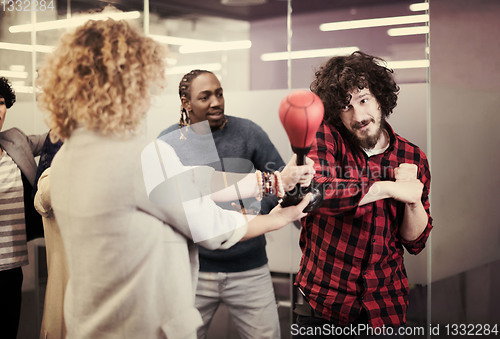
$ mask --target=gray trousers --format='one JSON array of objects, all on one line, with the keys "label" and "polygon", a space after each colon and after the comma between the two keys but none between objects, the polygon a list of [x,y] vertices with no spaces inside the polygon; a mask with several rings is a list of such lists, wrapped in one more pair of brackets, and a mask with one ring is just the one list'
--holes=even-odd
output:
[{"label": "gray trousers", "polygon": [[233,321],[237,328],[241,338],[270,338],[275,339],[280,338],[280,328],[277,308],[272,281],[268,265],[247,271],[230,273],[218,272],[199,272],[196,297],[196,306],[202,316],[204,324],[198,331],[198,339],[206,339],[208,328],[218,306],[222,303],[226,305]]}]

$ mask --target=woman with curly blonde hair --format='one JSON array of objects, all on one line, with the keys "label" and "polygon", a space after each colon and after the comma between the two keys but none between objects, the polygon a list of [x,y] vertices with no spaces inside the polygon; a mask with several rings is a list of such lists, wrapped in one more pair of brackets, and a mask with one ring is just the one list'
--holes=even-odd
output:
[{"label": "woman with curly blonde hair", "polygon": [[[228,248],[240,240],[275,230],[305,215],[302,211],[309,199],[294,207],[278,208],[271,214],[249,220],[240,213],[220,209],[209,196],[204,196],[189,175],[182,177],[177,174],[187,173],[172,149],[163,142],[147,142],[140,127],[150,103],[150,94],[154,86],[163,86],[165,48],[138,32],[127,22],[109,19],[105,21],[91,21],[62,37],[59,46],[40,70],[39,85],[43,91],[38,100],[47,113],[47,122],[54,136],[65,141],[51,165],[50,194],[52,209],[59,225],[66,254],[69,274],[64,304],[64,317],[68,338],[196,338],[196,328],[202,324],[201,316],[194,306],[194,293],[197,277],[197,248],[192,239],[198,230],[217,229],[219,233],[199,240],[199,244],[211,249]],[[156,203],[149,199],[146,182],[154,164],[161,164],[161,173],[173,176],[174,190],[160,191],[172,199],[161,198]],[[262,194],[257,176],[247,176],[250,194]],[[301,179],[300,175],[283,175],[283,185],[292,187]],[[144,162],[145,149],[158,151],[159,158]],[[180,197],[187,192],[191,193],[188,210]],[[310,166],[300,173],[311,178],[314,169]],[[270,188],[269,174],[266,178],[266,189]]]},{"label": "woman with curly blonde hair", "polygon": [[110,20],[104,21],[90,21],[72,33],[63,35],[58,48],[47,60],[44,66],[39,72],[39,79],[38,83],[42,90],[38,100],[41,106],[50,112],[47,121],[53,135],[63,139],[69,138],[77,126],[81,126],[104,135],[118,135],[125,136],[134,133],[149,107],[150,101],[150,86],[162,86],[165,81],[163,60],[166,56],[166,49],[161,45],[141,35],[126,22]]}]

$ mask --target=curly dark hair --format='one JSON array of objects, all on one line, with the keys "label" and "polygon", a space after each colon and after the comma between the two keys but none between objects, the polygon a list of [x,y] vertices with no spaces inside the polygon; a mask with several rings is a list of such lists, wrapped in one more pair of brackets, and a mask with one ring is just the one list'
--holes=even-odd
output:
[{"label": "curly dark hair", "polygon": [[393,77],[393,70],[383,66],[383,60],[360,51],[357,51],[348,56],[343,56],[333,57],[329,60],[315,72],[315,78],[310,86],[311,91],[318,95],[321,99],[325,108],[325,112],[324,121],[338,127],[341,126],[340,114],[341,108],[349,103],[351,99],[349,92],[355,89],[359,89],[368,88],[375,97],[380,105],[383,119],[385,119],[393,110],[397,103],[397,96],[399,91],[399,87],[396,83]]},{"label": "curly dark hair", "polygon": [[7,78],[3,77],[0,77],[0,97],[3,97],[5,100],[6,107],[9,108],[14,104],[16,100],[16,96],[14,91],[10,83]]}]

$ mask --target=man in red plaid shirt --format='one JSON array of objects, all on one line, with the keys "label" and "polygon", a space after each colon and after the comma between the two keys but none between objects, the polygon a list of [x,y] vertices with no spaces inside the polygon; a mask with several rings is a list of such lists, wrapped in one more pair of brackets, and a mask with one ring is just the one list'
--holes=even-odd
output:
[{"label": "man in red plaid shirt", "polygon": [[[356,51],[351,56],[333,57],[316,72],[310,89],[322,99],[325,109],[325,118],[317,133],[317,137],[308,155],[315,163],[317,182],[323,185],[325,199],[320,208],[303,219],[300,243],[303,254],[296,282],[306,301],[296,309],[298,316],[294,334],[312,334],[306,330],[330,325],[352,330],[342,332],[345,338],[366,334],[398,334],[398,330],[406,321],[409,288],[403,260],[404,247],[410,254],[418,254],[424,247],[432,226],[429,208],[430,173],[427,158],[419,148],[395,133],[386,120],[396,105],[399,88],[393,78],[392,70],[381,65],[384,60]],[[354,324],[373,331],[352,331]],[[380,327],[394,330],[382,333]],[[327,334],[340,334],[340,330]]]}]

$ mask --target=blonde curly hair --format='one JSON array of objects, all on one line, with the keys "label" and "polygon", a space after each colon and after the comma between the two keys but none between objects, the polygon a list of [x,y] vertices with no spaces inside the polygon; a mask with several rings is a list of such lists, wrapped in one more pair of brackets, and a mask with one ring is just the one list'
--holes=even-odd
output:
[{"label": "blonde curly hair", "polygon": [[166,48],[153,40],[143,35],[126,21],[109,19],[97,21],[91,20],[79,27],[74,32],[64,34],[54,53],[48,56],[39,72],[37,83],[42,92],[38,97],[39,106],[47,112],[45,119],[50,129],[52,141],[68,139],[76,127],[81,126],[104,135],[127,136],[134,134],[150,105],[150,88],[157,86],[163,87],[165,80],[165,66],[163,60],[166,56]]}]

